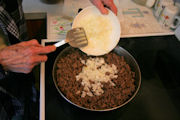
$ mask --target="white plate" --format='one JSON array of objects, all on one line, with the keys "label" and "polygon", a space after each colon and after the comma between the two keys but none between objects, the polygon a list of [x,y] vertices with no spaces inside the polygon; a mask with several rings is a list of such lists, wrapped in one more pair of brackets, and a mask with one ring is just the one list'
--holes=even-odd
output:
[{"label": "white plate", "polygon": [[81,27],[82,27],[85,29],[88,40],[88,46],[81,48],[82,51],[89,55],[100,56],[108,53],[115,48],[118,43],[120,39],[121,30],[120,27],[120,23],[117,17],[114,13],[109,10],[108,9],[109,13],[110,14],[106,15],[101,14],[99,10],[94,6],[89,6],[81,11],[75,18],[73,22],[72,28]]}]

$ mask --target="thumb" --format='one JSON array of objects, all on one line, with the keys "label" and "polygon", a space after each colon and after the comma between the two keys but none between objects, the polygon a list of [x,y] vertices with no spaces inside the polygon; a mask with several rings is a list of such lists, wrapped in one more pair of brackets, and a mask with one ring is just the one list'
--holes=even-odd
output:
[{"label": "thumb", "polygon": [[96,0],[91,0],[94,5],[99,9],[102,14],[108,14],[108,10],[106,9],[101,1],[102,0],[98,0],[94,1]]},{"label": "thumb", "polygon": [[43,55],[41,54],[47,54],[52,52],[56,50],[56,47],[54,45],[50,45],[48,46],[44,46],[38,47],[36,48],[36,52],[35,53]]},{"label": "thumb", "polygon": [[56,48],[54,45],[48,45],[50,46],[45,46],[45,50],[46,49],[48,53],[53,52],[57,49]]}]

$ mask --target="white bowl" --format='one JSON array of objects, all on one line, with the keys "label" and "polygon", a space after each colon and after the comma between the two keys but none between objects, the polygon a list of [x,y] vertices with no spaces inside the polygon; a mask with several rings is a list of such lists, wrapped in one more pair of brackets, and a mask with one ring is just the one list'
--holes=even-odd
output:
[{"label": "white bowl", "polygon": [[81,50],[82,51],[88,55],[98,56],[103,55],[108,53],[114,49],[118,43],[120,39],[121,30],[120,27],[120,23],[117,17],[112,11],[108,10],[109,12],[109,14],[108,15],[104,15],[94,6],[90,6],[88,7],[83,9],[75,18],[73,22],[72,28],[81,27],[83,27],[85,30],[88,40],[88,44],[86,47],[80,48]]}]

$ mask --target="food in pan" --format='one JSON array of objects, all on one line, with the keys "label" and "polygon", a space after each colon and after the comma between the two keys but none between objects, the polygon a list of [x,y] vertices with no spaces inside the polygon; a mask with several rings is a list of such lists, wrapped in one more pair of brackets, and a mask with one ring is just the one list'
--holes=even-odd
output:
[{"label": "food in pan", "polygon": [[57,68],[56,72],[57,82],[59,88],[63,95],[72,102],[82,107],[90,109],[97,110],[110,109],[121,105],[129,99],[131,98],[135,91],[135,72],[132,71],[130,67],[126,62],[123,56],[119,56],[112,52],[103,56],[96,57],[88,56],[79,50],[80,49],[72,48],[60,57],[59,58],[57,64]]}]

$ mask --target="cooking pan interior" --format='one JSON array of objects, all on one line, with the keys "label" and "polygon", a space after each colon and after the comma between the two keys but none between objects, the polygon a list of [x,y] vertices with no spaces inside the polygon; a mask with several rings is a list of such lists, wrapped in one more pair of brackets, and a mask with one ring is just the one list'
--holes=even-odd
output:
[{"label": "cooking pan interior", "polygon": [[129,64],[131,68],[131,70],[135,72],[135,83],[136,89],[134,93],[127,101],[120,105],[116,107],[102,110],[98,110],[90,109],[80,106],[74,103],[67,98],[65,96],[61,91],[59,87],[58,86],[57,81],[57,77],[56,73],[57,69],[57,63],[60,58],[64,57],[71,52],[68,51],[72,48],[70,47],[68,47],[64,49],[64,50],[60,52],[58,56],[57,56],[55,61],[54,64],[52,73],[53,77],[53,80],[57,90],[58,90],[59,94],[70,103],[80,108],[92,111],[108,111],[113,110],[119,108],[123,106],[132,100],[136,95],[140,87],[141,81],[141,73],[138,65],[136,61],[130,53],[123,48],[119,46],[118,46],[112,51],[114,52],[118,55],[120,56],[124,56],[125,60],[126,60],[127,64]]}]

